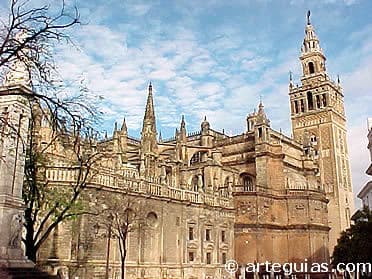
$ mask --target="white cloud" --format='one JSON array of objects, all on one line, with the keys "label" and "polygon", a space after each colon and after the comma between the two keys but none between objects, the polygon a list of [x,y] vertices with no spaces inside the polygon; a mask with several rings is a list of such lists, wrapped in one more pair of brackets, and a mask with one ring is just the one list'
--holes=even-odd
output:
[{"label": "white cloud", "polygon": [[[148,17],[158,3],[124,3],[125,13],[135,17],[134,21],[121,22],[114,26],[103,25],[109,12],[90,25],[84,26],[73,35],[81,50],[66,49],[61,64],[62,73],[68,79],[72,79],[84,72],[89,82],[89,87],[96,93],[105,96],[105,114],[108,121],[119,120],[125,115],[130,130],[137,130],[141,127],[147,94],[146,90],[148,82],[152,80],[154,85],[156,113],[160,129],[172,129],[179,125],[180,114],[186,114],[188,132],[199,128],[202,119],[206,114],[213,128],[239,133],[246,129],[245,116],[258,106],[259,96],[263,95],[265,109],[275,129],[282,128],[289,134],[288,72],[292,70],[297,81],[301,73],[301,69],[298,54],[301,37],[292,48],[284,47],[280,43],[294,36],[283,29],[283,37],[273,38],[261,30],[255,32],[256,26],[251,31],[240,29],[230,24],[223,24],[208,32],[208,41],[203,30],[197,30],[197,18],[188,18],[184,15],[198,16],[207,7],[221,5],[214,1],[201,5],[189,2],[177,4],[177,12],[182,15],[173,26],[168,26],[159,18]],[[347,69],[342,72],[342,82],[344,89],[350,128],[349,141],[354,187],[363,184],[365,161],[358,159],[365,151],[364,123],[372,102],[370,91],[372,87],[371,70],[372,59],[371,48],[372,41],[371,34],[372,27],[369,25],[345,38],[345,44],[340,46],[330,63],[330,70]],[[333,13],[337,15],[338,22],[342,19],[340,10],[334,9]],[[345,0],[344,4],[350,5],[356,2]],[[293,15],[289,15],[288,21],[293,23]],[[329,28],[328,24],[322,28],[323,32]],[[91,13],[96,12],[90,7],[86,7]],[[352,62],[355,67],[345,67]],[[327,38],[321,38],[323,45]]]}]

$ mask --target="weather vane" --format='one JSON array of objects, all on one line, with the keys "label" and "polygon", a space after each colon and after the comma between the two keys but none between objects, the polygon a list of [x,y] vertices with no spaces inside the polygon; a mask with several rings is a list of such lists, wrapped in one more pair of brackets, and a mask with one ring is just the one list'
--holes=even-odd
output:
[{"label": "weather vane", "polygon": [[310,10],[308,10],[307,15],[307,24],[310,25],[311,24],[310,21],[310,17],[311,13]]}]

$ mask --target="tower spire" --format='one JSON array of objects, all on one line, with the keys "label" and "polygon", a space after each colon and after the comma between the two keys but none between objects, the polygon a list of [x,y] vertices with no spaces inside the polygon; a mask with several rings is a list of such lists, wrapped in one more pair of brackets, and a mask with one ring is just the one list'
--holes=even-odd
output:
[{"label": "tower spire", "polygon": [[182,129],[180,130],[185,129],[185,126],[184,115],[182,115],[180,128]]},{"label": "tower spire", "polygon": [[156,127],[156,123],[154,107],[153,98],[153,90],[151,82],[150,81],[148,88],[148,95],[146,105],[145,113],[144,117],[142,130],[141,137],[142,148],[144,153],[150,152],[154,152],[157,148],[157,143],[156,134],[157,136]]},{"label": "tower spire", "polygon": [[180,140],[183,142],[187,141],[187,135],[186,128],[186,124],[184,119],[184,115],[182,115],[180,127]]},{"label": "tower spire", "polygon": [[153,122],[154,127],[155,129],[155,115],[154,110],[153,97],[152,84],[150,81],[148,88],[148,94],[145,113],[144,120],[144,122],[149,121]]}]

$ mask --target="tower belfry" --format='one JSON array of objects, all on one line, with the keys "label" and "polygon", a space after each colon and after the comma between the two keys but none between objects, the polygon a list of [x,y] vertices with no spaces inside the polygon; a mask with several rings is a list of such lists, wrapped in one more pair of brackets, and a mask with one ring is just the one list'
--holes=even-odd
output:
[{"label": "tower belfry", "polygon": [[319,163],[319,171],[321,184],[329,199],[328,208],[328,218],[330,230],[329,237],[329,245],[331,252],[336,243],[341,231],[349,227],[351,214],[354,208],[347,142],[346,137],[346,121],[342,88],[339,83],[332,81],[327,74],[325,63],[326,58],[320,46],[320,42],[310,21],[310,12],[308,12],[304,38],[299,58],[302,65],[301,85],[297,87],[290,83],[289,90],[292,128],[294,139],[305,145],[304,134],[308,135]]},{"label": "tower belfry", "polygon": [[319,40],[316,34],[313,26],[310,21],[310,12],[308,12],[307,23],[305,29],[305,35],[301,49],[301,53],[300,58],[302,65],[303,74],[302,79],[311,76],[326,75],[326,68],[325,64],[326,62],[326,58],[323,53],[323,50],[321,49]]}]

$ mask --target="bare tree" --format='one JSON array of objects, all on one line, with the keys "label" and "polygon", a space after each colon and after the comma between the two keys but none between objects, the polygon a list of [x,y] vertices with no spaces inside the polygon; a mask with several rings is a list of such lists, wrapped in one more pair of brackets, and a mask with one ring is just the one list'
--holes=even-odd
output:
[{"label": "bare tree", "polygon": [[[96,216],[97,224],[95,225],[104,231],[103,236],[107,238],[108,244],[110,244],[110,240],[116,238],[119,248],[121,264],[121,278],[125,279],[125,262],[127,257],[128,247],[128,238],[130,234],[136,232],[140,233],[145,231],[146,227],[145,217],[143,215],[145,205],[141,200],[131,195],[127,192],[121,190],[114,192],[109,192],[101,193],[99,200],[103,200],[107,201],[102,205],[102,212]],[[110,245],[108,245],[106,260],[106,278],[109,278],[109,259]]]},{"label": "bare tree", "polygon": [[[24,241],[26,248],[26,254],[30,260],[36,261],[37,252],[58,224],[67,219],[85,212],[79,199],[81,194],[95,174],[94,167],[102,154],[97,151],[95,135],[93,128],[99,117],[99,113],[95,104],[94,98],[82,81],[78,84],[66,84],[59,75],[53,53],[56,46],[62,42],[72,43],[66,30],[80,24],[79,14],[76,7],[67,7],[62,0],[60,8],[47,5],[35,8],[31,6],[31,1],[23,0],[10,0],[9,15],[7,20],[0,20],[0,71],[1,81],[6,85],[15,85],[21,83],[31,89],[32,93],[21,90],[17,94],[25,96],[29,102],[31,111],[31,117],[28,141],[22,143],[26,153],[25,176],[23,191],[23,197],[26,206],[25,213],[25,221],[26,235]],[[48,177],[48,169],[55,167],[55,161],[66,170],[73,173],[73,180],[63,187],[53,184]],[[4,115],[0,119],[3,127],[7,125],[6,132],[18,134],[17,127],[13,127]],[[49,130],[49,136],[47,142],[41,142],[40,130],[43,128],[45,122]],[[63,156],[55,156],[58,148],[62,150]]]},{"label": "bare tree", "polygon": [[28,72],[30,78],[29,79],[34,87],[44,88],[47,86],[48,89],[55,86],[58,75],[53,57],[53,48],[63,40],[72,42],[66,32],[68,28],[70,28],[80,23],[80,16],[76,7],[69,9],[65,4],[63,0],[61,0],[61,7],[55,11],[48,4],[37,8],[31,6],[31,1],[23,0],[10,0],[8,20],[0,20],[0,73],[4,77],[6,72],[19,70],[16,66],[21,62]]}]

